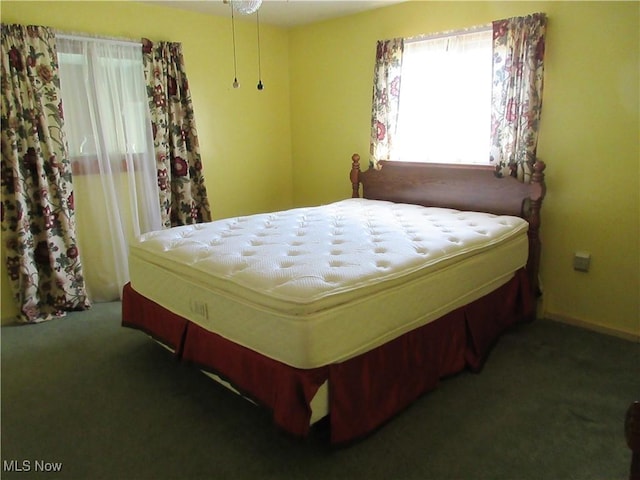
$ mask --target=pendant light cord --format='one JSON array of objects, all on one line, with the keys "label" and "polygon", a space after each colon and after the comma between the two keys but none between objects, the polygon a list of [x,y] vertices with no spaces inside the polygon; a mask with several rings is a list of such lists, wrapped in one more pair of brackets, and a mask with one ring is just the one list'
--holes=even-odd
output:
[{"label": "pendant light cord", "polygon": [[237,70],[236,49],[235,30],[234,13],[234,9],[232,4],[231,7],[232,30],[233,51],[234,69],[234,78],[233,87],[238,89],[239,84],[237,78]]},{"label": "pendant light cord", "polygon": [[259,79],[257,86],[258,91],[259,90],[263,90],[264,86],[261,79],[261,59],[260,36],[260,28],[259,15],[259,11],[256,11],[257,27],[257,35],[258,57]]}]

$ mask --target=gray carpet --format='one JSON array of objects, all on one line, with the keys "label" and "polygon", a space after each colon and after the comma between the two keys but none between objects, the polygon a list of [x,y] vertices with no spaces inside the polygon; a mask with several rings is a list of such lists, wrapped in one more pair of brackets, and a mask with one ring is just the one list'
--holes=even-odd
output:
[{"label": "gray carpet", "polygon": [[[334,449],[327,444],[326,431],[321,425],[304,441],[292,439],[274,428],[267,412],[238,398],[197,371],[173,360],[168,352],[140,332],[120,327],[120,303],[96,304],[91,310],[39,325],[2,327],[1,332],[2,386],[2,478],[147,479],[603,479],[626,479],[631,459],[623,435],[624,412],[633,399],[640,399],[640,345],[554,322],[540,321],[515,328],[501,338],[481,374],[462,373],[446,380],[368,438],[346,448]],[[61,468],[61,472],[35,472],[36,470]]]}]

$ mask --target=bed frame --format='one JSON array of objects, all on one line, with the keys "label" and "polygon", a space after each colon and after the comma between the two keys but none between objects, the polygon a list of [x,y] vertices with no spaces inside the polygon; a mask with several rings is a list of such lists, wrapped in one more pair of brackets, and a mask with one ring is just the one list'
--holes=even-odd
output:
[{"label": "bed frame", "polygon": [[530,184],[523,183],[512,177],[496,177],[494,168],[489,166],[383,161],[378,162],[378,169],[371,166],[364,172],[360,170],[360,155],[353,154],[350,177],[353,198],[360,198],[360,184],[362,184],[362,198],[456,209],[487,212],[499,215],[511,215],[521,217],[528,221],[529,254],[526,268],[528,274],[530,286],[535,296],[539,295],[539,270],[541,243],[539,234],[541,217],[540,213],[546,190],[544,171],[546,167],[545,163],[539,160],[534,163]]},{"label": "bed frame", "polygon": [[359,155],[353,154],[350,177],[353,197],[359,197],[361,184],[363,198],[513,215],[525,218],[529,223],[529,254],[527,266],[515,273],[511,280],[487,295],[367,352],[339,363],[306,370],[292,367],[259,354],[206,330],[137,293],[129,283],[123,288],[122,325],[144,331],[174,351],[176,358],[192,364],[229,382],[238,392],[271,410],[275,424],[283,431],[302,438],[309,433],[313,399],[320,388],[328,382],[330,439],[333,444],[349,443],[372,433],[422,395],[436,388],[439,381],[466,368],[479,372],[492,347],[501,334],[515,323],[535,319],[535,296],[538,284],[540,211],[545,192],[543,161],[535,164],[531,184],[523,184],[512,178],[496,178],[492,168],[392,162],[380,162],[380,168],[360,172]]}]

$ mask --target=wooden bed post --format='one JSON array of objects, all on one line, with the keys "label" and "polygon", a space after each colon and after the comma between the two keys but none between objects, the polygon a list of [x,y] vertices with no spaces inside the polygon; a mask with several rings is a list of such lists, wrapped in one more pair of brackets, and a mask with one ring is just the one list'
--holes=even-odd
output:
[{"label": "wooden bed post", "polygon": [[359,198],[359,184],[360,164],[359,166],[360,156],[357,154],[353,154],[352,159],[352,166],[350,174],[350,178],[352,185],[352,198]]},{"label": "wooden bed post", "polygon": [[540,215],[541,206],[546,193],[545,176],[544,172],[546,165],[543,161],[537,160],[533,166],[533,172],[531,178],[530,210],[528,235],[529,239],[530,252],[527,264],[527,269],[532,290],[536,297],[541,293],[539,287],[539,272],[541,243],[539,235],[539,229],[541,220]]}]

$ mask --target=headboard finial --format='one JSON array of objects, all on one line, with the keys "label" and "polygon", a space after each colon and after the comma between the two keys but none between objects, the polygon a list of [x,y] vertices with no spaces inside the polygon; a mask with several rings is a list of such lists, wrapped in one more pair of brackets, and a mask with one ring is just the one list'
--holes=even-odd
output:
[{"label": "headboard finial", "polygon": [[533,166],[534,173],[543,174],[544,171],[546,167],[546,163],[544,161],[540,160],[536,160],[536,161]]},{"label": "headboard finial", "polygon": [[352,198],[359,198],[359,184],[360,164],[359,166],[360,157],[356,152],[352,156],[352,166],[350,174],[350,180],[352,184]]},{"label": "headboard finial", "polygon": [[542,200],[546,193],[545,176],[544,172],[546,165],[544,161],[540,160],[536,160],[533,166],[533,172],[531,176],[531,184],[537,187],[535,196],[532,192],[531,200]]}]

